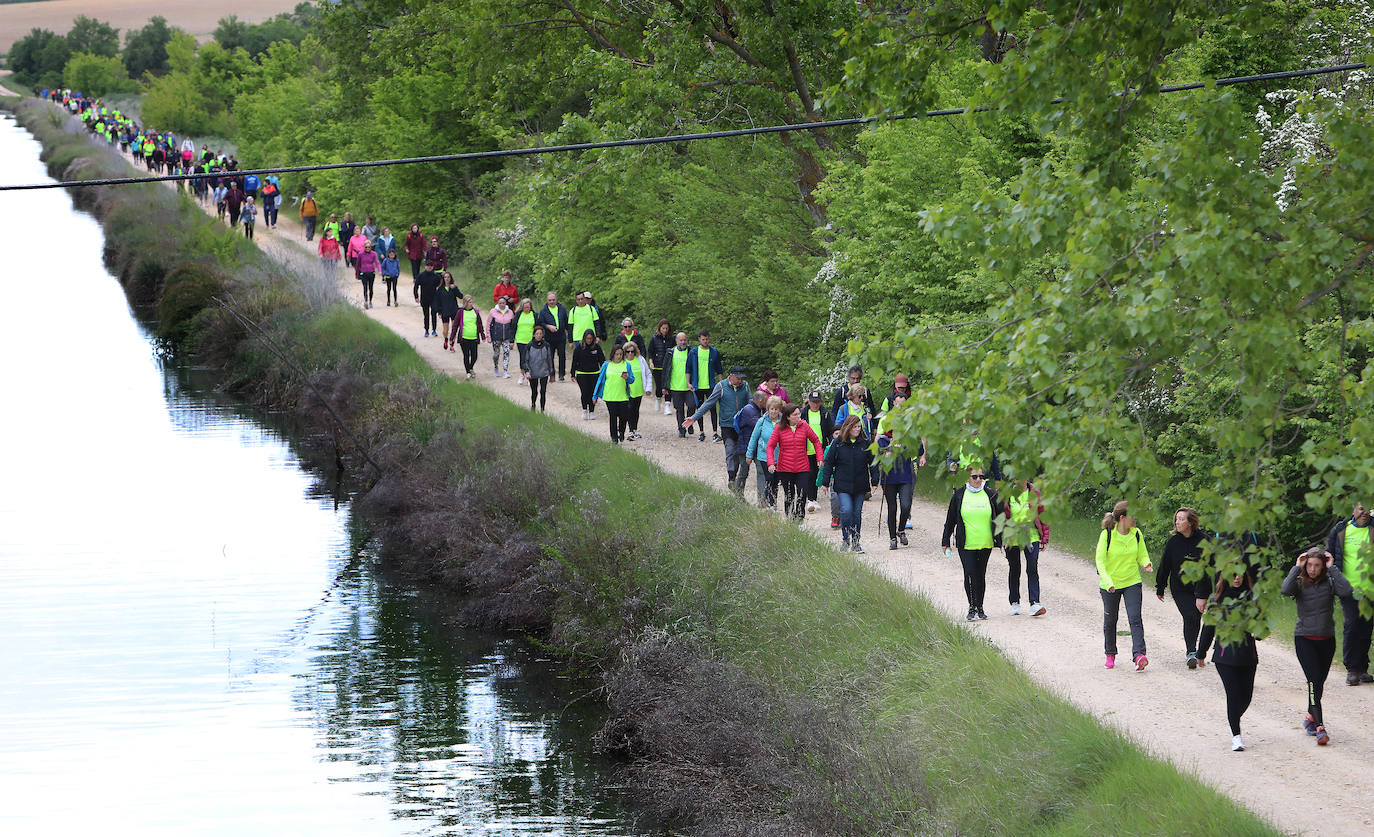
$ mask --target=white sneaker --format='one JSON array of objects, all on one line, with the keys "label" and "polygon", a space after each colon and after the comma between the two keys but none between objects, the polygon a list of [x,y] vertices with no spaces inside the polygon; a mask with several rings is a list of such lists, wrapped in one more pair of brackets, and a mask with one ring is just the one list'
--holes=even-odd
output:
[{"label": "white sneaker", "polygon": [[1013,603],[1010,607],[1010,615],[1016,616],[1021,614],[1021,607],[1019,603]]},{"label": "white sneaker", "polygon": [[588,420],[589,415],[587,410],[584,407],[582,410],[582,420]]},{"label": "white sneaker", "polygon": [[806,509],[808,513],[814,512],[818,509],[818,504],[813,501],[808,501],[806,505]]},{"label": "white sneaker", "polygon": [[510,378],[511,376],[509,372],[510,371],[505,371],[502,376],[502,377],[506,378]]},{"label": "white sneaker", "polygon": [[1037,602],[1031,602],[1028,613],[1033,616],[1041,616],[1045,614],[1046,610],[1044,606]]},{"label": "white sneaker", "polygon": [[1234,752],[1240,752],[1245,750],[1241,735],[1233,735],[1231,750]]},{"label": "white sneaker", "polygon": [[664,415],[672,415],[672,410],[671,406],[665,404],[664,411]]},{"label": "white sneaker", "polygon": [[528,384],[527,383],[526,380],[522,377],[517,381],[518,385],[524,386]]}]

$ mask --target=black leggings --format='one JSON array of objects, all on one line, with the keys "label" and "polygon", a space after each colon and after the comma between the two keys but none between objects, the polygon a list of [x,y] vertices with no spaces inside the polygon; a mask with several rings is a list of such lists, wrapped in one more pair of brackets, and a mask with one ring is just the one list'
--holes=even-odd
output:
[{"label": "black leggings", "polygon": [[969,607],[981,609],[983,605],[986,588],[986,572],[992,548],[969,550],[961,547],[958,551],[963,568],[964,580],[964,586]]},{"label": "black leggings", "polygon": [[611,440],[617,443],[624,440],[629,416],[629,401],[605,401],[609,420],[609,430]]},{"label": "black leggings", "polygon": [[887,521],[890,540],[897,538],[899,532],[903,532],[911,513],[913,485],[909,482],[901,484],[883,484],[883,490],[887,508]]},{"label": "black leggings", "polygon": [[424,328],[426,332],[438,332],[438,313],[431,302],[421,300],[420,304],[422,309],[424,324]]},{"label": "black leggings", "polygon": [[785,514],[799,520],[804,519],[806,500],[804,481],[809,475],[809,471],[797,472],[786,472],[779,470],[776,474],[777,479],[781,486],[784,497],[784,508]]},{"label": "black leggings", "polygon": [[581,403],[582,408],[590,411],[594,411],[595,403],[593,396],[597,379],[597,374],[575,372],[574,374],[580,389]]},{"label": "black leggings", "polygon": [[643,396],[635,396],[630,398],[629,402],[628,421],[628,428],[630,432],[637,432],[640,412]]},{"label": "black leggings", "polygon": [[1182,627],[1186,650],[1188,654],[1194,654],[1198,649],[1198,642],[1202,626],[1201,615],[1196,606],[1196,599],[1192,591],[1186,588],[1181,590],[1171,590],[1171,594],[1182,619]]},{"label": "black leggings", "polygon": [[1224,664],[1216,664],[1215,666],[1225,689],[1227,718],[1233,736],[1241,734],[1240,720],[1252,701],[1257,666],[1239,666]]},{"label": "black leggings", "polygon": [[538,378],[530,377],[529,382],[531,401],[531,409],[534,410],[537,400],[540,411],[545,411],[545,405],[546,395],[549,377],[544,377]]},{"label": "black leggings", "polygon": [[478,352],[479,340],[463,338],[459,341],[461,344],[463,363],[465,368],[465,372],[472,373],[475,367],[478,357]]},{"label": "black leggings", "polygon": [[387,303],[394,302],[399,303],[399,296],[397,288],[398,282],[398,277],[383,275],[383,279]]},{"label": "black leggings", "polygon": [[1305,636],[1294,636],[1294,650],[1307,682],[1308,696],[1308,713],[1317,725],[1323,725],[1321,702],[1325,682],[1328,676],[1334,657],[1336,641],[1334,636],[1318,639],[1311,639]]},{"label": "black leggings", "polygon": [[361,272],[358,276],[362,286],[363,297],[364,303],[372,303],[375,283],[375,272]]},{"label": "black leggings", "polygon": [[[709,412],[713,432],[718,433],[719,429],[717,411],[717,405],[712,405]],[[711,388],[695,390],[696,400],[698,404],[705,403],[711,392]],[[700,423],[699,430],[704,434],[704,421]]]},{"label": "black leggings", "polygon": [[422,271],[423,259],[409,259],[412,269],[412,278],[416,280]]}]

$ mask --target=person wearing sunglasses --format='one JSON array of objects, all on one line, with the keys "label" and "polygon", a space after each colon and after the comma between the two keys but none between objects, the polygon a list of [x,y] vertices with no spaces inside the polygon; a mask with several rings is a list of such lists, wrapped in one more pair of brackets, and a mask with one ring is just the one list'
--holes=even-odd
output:
[{"label": "person wearing sunglasses", "polygon": [[995,492],[987,483],[987,470],[980,464],[975,463],[969,469],[968,483],[955,491],[949,505],[941,542],[946,558],[950,557],[951,536],[963,568],[965,590],[968,602],[967,620],[986,619],[987,615],[983,608],[987,566],[993,547],[1001,547],[1000,536],[994,524],[995,510],[999,510],[999,502]]}]

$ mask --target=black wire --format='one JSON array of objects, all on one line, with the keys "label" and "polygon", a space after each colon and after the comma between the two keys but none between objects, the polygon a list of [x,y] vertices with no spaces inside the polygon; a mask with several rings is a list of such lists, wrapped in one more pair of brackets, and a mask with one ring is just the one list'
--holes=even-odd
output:
[{"label": "black wire", "polygon": [[[728,138],[861,125],[879,121],[900,121],[920,118],[939,117],[990,111],[992,106],[983,105],[972,108],[965,107],[927,111],[923,113],[886,116],[880,115],[689,134],[659,136],[551,146],[543,146],[428,156],[244,170],[208,174],[162,175],[155,177],[134,177],[0,186],[0,192],[90,186],[121,185],[164,181],[171,182],[218,176],[236,176],[278,174],[355,168],[368,168],[425,163],[437,163],[582,151]],[[1218,87],[1249,83],[1337,73],[1368,68],[1364,62],[1219,79],[1213,83]],[[1208,81],[1159,88],[1162,94],[1206,88]],[[1064,99],[1056,98],[1051,103],[1061,103]]]}]

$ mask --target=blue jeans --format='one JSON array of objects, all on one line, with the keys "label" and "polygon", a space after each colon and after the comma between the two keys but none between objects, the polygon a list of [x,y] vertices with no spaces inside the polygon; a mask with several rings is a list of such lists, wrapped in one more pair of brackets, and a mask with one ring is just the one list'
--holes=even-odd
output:
[{"label": "blue jeans", "polygon": [[862,525],[862,511],[864,500],[864,494],[851,494],[835,492],[839,502],[842,538],[845,542],[858,541]]}]

